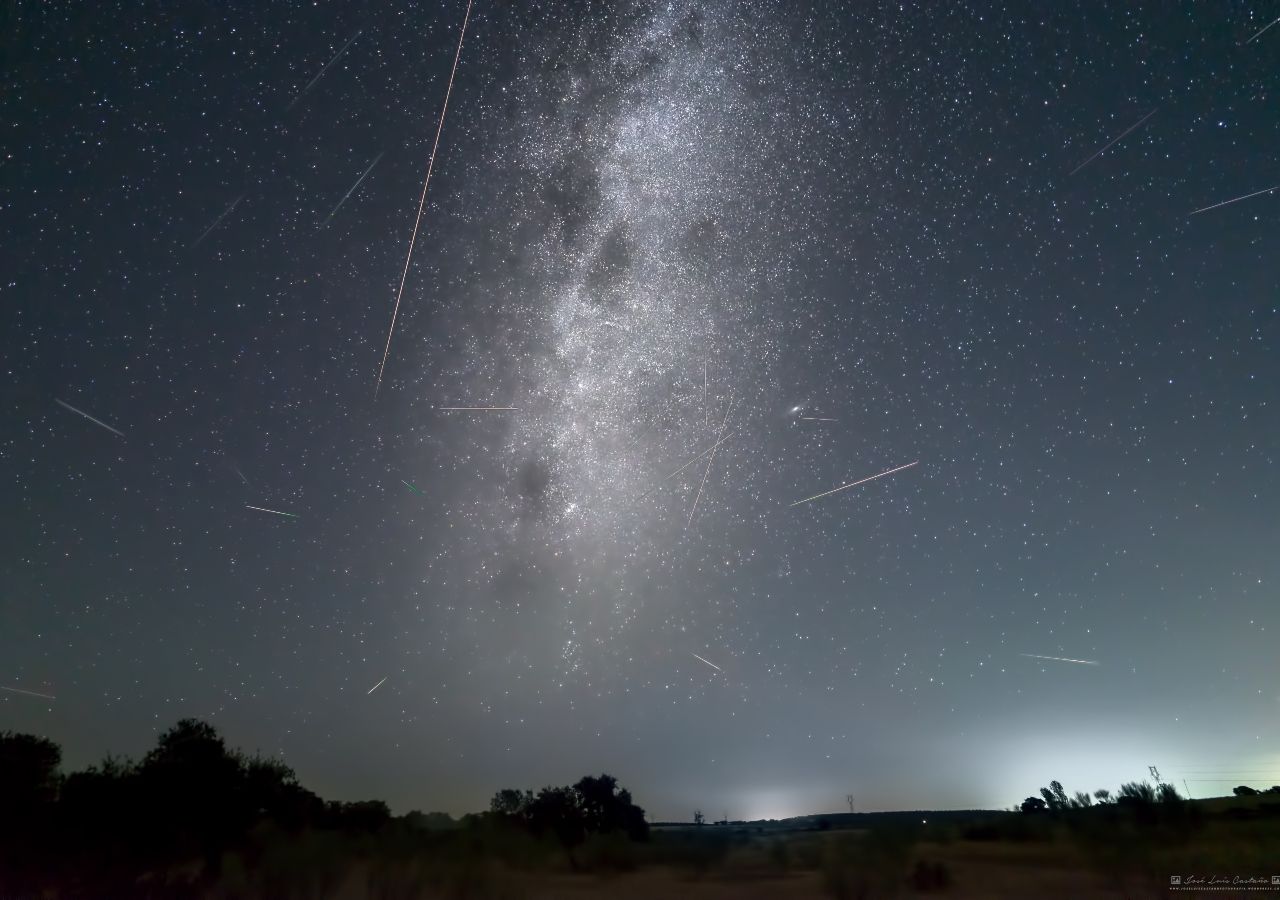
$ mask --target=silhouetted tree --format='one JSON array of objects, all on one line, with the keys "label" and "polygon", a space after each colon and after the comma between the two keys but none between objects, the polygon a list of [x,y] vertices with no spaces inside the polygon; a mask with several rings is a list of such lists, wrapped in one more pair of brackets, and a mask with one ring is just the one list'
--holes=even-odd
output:
[{"label": "silhouetted tree", "polygon": [[1086,792],[1076,792],[1071,802],[1071,806],[1075,809],[1081,809],[1088,808],[1093,806],[1093,798]]},{"label": "silhouetted tree", "polygon": [[1048,788],[1041,788],[1040,792],[1048,809],[1055,812],[1067,809],[1069,806],[1069,802],[1061,783],[1055,780],[1051,782]]},{"label": "silhouetted tree", "polygon": [[449,814],[442,812],[423,813],[417,810],[413,810],[403,816],[404,823],[412,828],[423,831],[438,831],[453,830],[459,828],[459,822],[453,819]]},{"label": "silhouetted tree", "polygon": [[[380,801],[326,803],[299,784],[295,772],[280,759],[232,751],[212,725],[186,718],[160,735],[154,748],[138,763],[112,758],[62,779],[58,769],[62,757],[56,744],[35,736],[0,732],[0,838],[0,895],[82,897],[179,896],[158,885],[199,856],[205,863],[196,880],[173,890],[192,897],[218,878],[222,859],[254,862],[281,838],[279,828],[254,828],[266,820],[288,830],[307,828],[373,833],[383,830],[393,821],[387,805]],[[582,777],[573,787],[545,788],[535,797],[531,791],[499,790],[487,815],[463,817],[462,825],[481,838],[495,816],[559,841],[576,867],[573,852],[591,833],[624,835],[636,841],[648,837],[643,811],[611,775]],[[448,814],[414,812],[404,816],[396,835],[353,845],[374,848],[383,840],[402,841],[419,831],[460,827]]]},{"label": "silhouetted tree", "polygon": [[381,829],[391,821],[391,814],[386,802],[373,800],[369,801],[346,802],[330,801],[325,804],[325,816],[330,826],[349,832],[375,832]]},{"label": "silhouetted tree", "polygon": [[1148,782],[1130,782],[1121,785],[1117,793],[1116,804],[1129,806],[1150,805],[1156,803],[1156,792]]},{"label": "silhouetted tree", "polygon": [[31,887],[28,878],[41,867],[43,853],[52,846],[51,838],[57,798],[61,779],[58,771],[61,759],[60,747],[47,738],[4,731],[0,736],[0,885],[25,895]]},{"label": "silhouetted tree", "polygon": [[1020,808],[1023,813],[1031,814],[1044,812],[1047,807],[1046,801],[1038,797],[1028,797],[1023,802]]},{"label": "silhouetted tree", "polygon": [[1107,789],[1100,789],[1094,792],[1094,796],[1099,804],[1106,804],[1110,802],[1111,798],[1111,792]]},{"label": "silhouetted tree", "polygon": [[701,810],[695,810],[693,817],[694,824],[697,826],[703,826],[705,822],[705,817]]},{"label": "silhouetted tree", "polygon": [[3,731],[0,735],[0,805],[9,814],[30,811],[52,804],[56,799],[60,781],[58,769],[61,761],[61,751],[57,744],[47,739],[33,735]]},{"label": "silhouetted tree", "polygon": [[1241,785],[1233,788],[1233,794],[1238,797],[1255,796],[1259,793],[1256,789],[1245,785]]},{"label": "silhouetted tree", "polygon": [[59,805],[64,834],[81,844],[88,845],[101,841],[106,837],[125,838],[134,836],[140,820],[135,766],[129,761],[107,756],[101,764],[66,776],[60,794]]},{"label": "silhouetted tree", "polygon": [[644,811],[634,804],[628,790],[618,788],[616,779],[604,773],[597,777],[587,776],[579,780],[573,788],[588,831],[597,833],[624,832],[633,840],[644,840],[647,836],[647,824],[644,819]]},{"label": "silhouetted tree", "polygon": [[1183,800],[1173,785],[1166,783],[1160,783],[1156,790],[1156,798],[1157,802],[1165,804],[1180,804]]},{"label": "silhouetted tree", "polygon": [[1274,785],[1267,789],[1264,793],[1271,795],[1280,794],[1280,785]]},{"label": "silhouetted tree", "polygon": [[528,811],[534,800],[532,792],[527,790],[523,792],[515,789],[504,789],[498,791],[491,800],[490,811],[499,815],[523,820],[527,817]]},{"label": "silhouetted tree", "polygon": [[249,821],[269,819],[288,829],[297,830],[320,822],[324,815],[325,803],[316,795],[298,783],[295,772],[279,758],[255,756],[242,760],[244,807]]},{"label": "silhouetted tree", "polygon": [[231,838],[244,832],[255,816],[246,803],[241,759],[228,751],[223,740],[211,725],[194,719],[184,719],[160,736],[156,746],[144,758],[137,770],[141,804],[148,818],[150,846],[172,853],[202,851],[211,865],[215,865],[221,850]]},{"label": "silhouetted tree", "polygon": [[587,829],[584,815],[579,807],[577,794],[572,788],[564,787],[557,788],[545,787],[540,791],[527,810],[527,820],[535,833],[554,836],[566,851],[571,867],[578,868],[572,850],[585,840]]}]

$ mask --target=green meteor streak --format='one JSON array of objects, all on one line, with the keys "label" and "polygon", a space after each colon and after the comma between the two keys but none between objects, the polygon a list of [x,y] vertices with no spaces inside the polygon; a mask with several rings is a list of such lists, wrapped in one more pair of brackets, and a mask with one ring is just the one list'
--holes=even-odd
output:
[{"label": "green meteor streak", "polygon": [[403,484],[404,484],[416,493],[422,496],[426,495],[414,485],[411,483],[402,479],[401,480]]}]

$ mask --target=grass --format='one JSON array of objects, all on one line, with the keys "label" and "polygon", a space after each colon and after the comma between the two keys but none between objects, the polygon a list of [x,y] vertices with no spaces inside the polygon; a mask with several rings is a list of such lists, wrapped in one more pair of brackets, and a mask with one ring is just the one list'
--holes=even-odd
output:
[{"label": "grass", "polygon": [[995,814],[985,820],[928,825],[893,824],[858,830],[797,830],[706,827],[653,832],[648,843],[633,843],[619,836],[595,836],[569,855],[558,845],[509,828],[483,827],[442,832],[389,831],[372,836],[329,831],[290,833],[266,826],[255,831],[247,845],[222,857],[217,873],[203,872],[199,863],[152,875],[128,895],[142,897],[199,896],[219,900],[329,900],[540,900],[606,897],[610,900],[654,897],[705,900],[768,898],[871,900],[878,898],[1054,898],[1168,896],[1169,874],[1216,873],[1269,876],[1276,865],[1275,847],[1280,847],[1280,818],[1263,803],[1214,801],[1143,817],[1108,808],[1066,817]]}]

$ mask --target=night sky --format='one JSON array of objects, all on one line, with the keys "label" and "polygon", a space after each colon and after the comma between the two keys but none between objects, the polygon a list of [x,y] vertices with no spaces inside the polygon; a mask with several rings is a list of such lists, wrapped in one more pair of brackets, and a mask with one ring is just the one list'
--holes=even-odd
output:
[{"label": "night sky", "polygon": [[[482,810],[496,789],[568,783],[600,770],[615,775],[654,819],[751,818],[858,809],[1010,806],[1053,778],[1078,791],[1147,778],[1149,764],[1194,797],[1280,782],[1280,407],[1280,157],[1280,28],[1276,3],[1114,3],[474,2],[381,386],[374,390],[467,3],[15,3],[0,12],[0,355],[4,368],[0,470],[0,726],[58,740],[70,770],[112,753],[139,757],[179,717],[207,718],[235,746],[283,756],[306,786],[331,799],[385,798],[395,810]],[[907,469],[804,503],[797,501],[912,463]]]}]

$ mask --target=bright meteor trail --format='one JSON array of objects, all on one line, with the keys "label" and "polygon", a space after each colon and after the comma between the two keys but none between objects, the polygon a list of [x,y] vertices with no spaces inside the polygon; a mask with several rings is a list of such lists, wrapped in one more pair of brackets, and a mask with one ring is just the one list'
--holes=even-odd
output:
[{"label": "bright meteor trail", "polygon": [[1086,665],[1091,665],[1096,666],[1101,664],[1095,661],[1040,655],[1036,654],[1020,653],[1019,655],[1023,657]]},{"label": "bright meteor trail", "polygon": [[270,513],[281,516],[295,518],[299,517],[295,514],[249,505],[245,505],[248,509]]},{"label": "bright meteor trail", "polygon": [[1280,185],[1258,191],[1198,209],[1189,214],[1188,217],[1207,211],[1231,204],[1254,197],[1272,192],[1280,189]]},{"label": "bright meteor trail", "polygon": [[384,676],[379,682],[369,689],[368,694],[371,694],[387,680],[389,676]]},{"label": "bright meteor trail", "polygon": [[718,671],[723,671],[720,667],[711,662],[695,653],[691,653],[694,657],[709,666]]},{"label": "bright meteor trail", "polygon": [[124,433],[107,424],[83,411],[78,409],[59,399],[55,398],[55,402],[67,409],[85,418],[123,438],[125,437]]},{"label": "bright meteor trail", "polygon": [[0,686],[0,690],[51,700],[57,700],[55,696],[33,691],[23,689],[4,686]]},{"label": "bright meteor trail", "polygon": [[375,388],[375,399],[380,388],[394,330],[416,239],[419,229],[445,117],[452,89],[472,4],[472,0],[468,0],[467,6],[447,89],[439,120],[418,209],[402,276],[397,294],[387,338]]},{"label": "bright meteor trail", "polygon": [[1261,29],[1245,42],[1246,45],[1251,43],[1275,25],[1280,22],[1280,18],[1277,18]]},{"label": "bright meteor trail", "polygon": [[790,504],[793,507],[860,485],[879,478],[887,476],[911,467],[917,465],[919,460],[859,480]]}]

